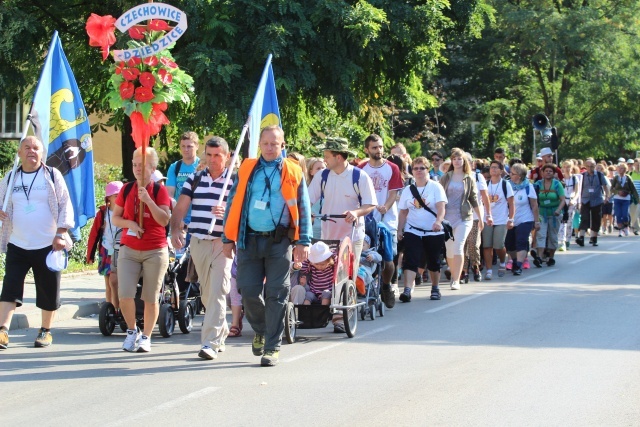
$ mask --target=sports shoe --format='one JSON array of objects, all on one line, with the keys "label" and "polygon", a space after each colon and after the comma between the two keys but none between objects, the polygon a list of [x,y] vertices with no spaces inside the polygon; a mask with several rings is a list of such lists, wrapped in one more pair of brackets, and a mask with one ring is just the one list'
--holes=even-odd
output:
[{"label": "sports shoe", "polygon": [[629,236],[629,229],[627,226],[623,231],[625,236]]},{"label": "sports shoe", "polygon": [[213,360],[217,358],[217,351],[212,348],[208,346],[202,346],[199,352],[198,353],[198,357],[208,360]]},{"label": "sports shoe", "polygon": [[564,243],[563,243],[559,245],[558,250],[560,252],[564,252],[566,251],[566,247]]},{"label": "sports shoe", "polygon": [[477,267],[474,267],[472,271],[473,273],[473,277],[475,282],[480,282],[482,278],[480,271]]},{"label": "sports shoe", "polygon": [[485,274],[484,280],[492,280],[492,270],[487,270],[487,272]]},{"label": "sports shoe", "polygon": [[554,266],[556,263],[554,258],[549,258],[547,261],[547,266]]},{"label": "sports shoe", "polygon": [[387,308],[392,309],[395,305],[396,300],[395,299],[395,294],[392,289],[382,289],[382,299],[384,303]]},{"label": "sports shoe", "polygon": [[8,332],[6,329],[2,329],[1,331],[0,329],[0,349],[7,349],[9,343],[9,339]]},{"label": "sports shoe", "polygon": [[151,346],[150,337],[143,335],[141,335],[137,352],[150,352],[151,348]]},{"label": "sports shoe", "polygon": [[533,258],[533,262],[536,267],[540,268],[542,265],[542,259],[538,256],[537,251],[532,249],[530,252],[530,254]]},{"label": "sports shoe", "polygon": [[264,354],[261,359],[261,366],[275,366],[278,364],[279,356],[279,351],[273,350],[267,350]]},{"label": "sports shoe", "polygon": [[522,268],[518,266],[515,266],[512,270],[512,272],[514,276],[518,276],[522,274]]},{"label": "sports shoe", "polygon": [[522,267],[524,269],[529,269],[531,268],[530,263],[528,259],[529,258],[525,258],[523,262]]},{"label": "sports shoe", "polygon": [[460,282],[458,281],[452,281],[450,286],[451,290],[460,290]]},{"label": "sports shoe", "polygon": [[505,270],[512,270],[513,265],[513,261],[510,259],[509,259],[506,264],[505,268],[507,269]]},{"label": "sports shoe", "polygon": [[122,349],[129,352],[136,352],[138,349],[141,336],[140,332],[136,330],[127,329],[127,335],[123,344]]},{"label": "sports shoe", "polygon": [[576,244],[577,244],[582,247],[584,247],[584,236],[580,236],[576,238]]},{"label": "sports shoe", "polygon": [[451,278],[451,272],[449,268],[447,268],[444,273],[447,280],[450,280]]},{"label": "sports shoe", "polygon": [[440,300],[441,298],[441,294],[439,288],[433,288],[432,286],[430,298],[432,300]]},{"label": "sports shoe", "polygon": [[421,275],[417,274],[414,280],[415,287],[416,286],[420,286],[422,283],[423,282],[422,277]]},{"label": "sports shoe", "polygon": [[619,231],[618,237],[622,237],[623,236],[623,232],[624,231],[620,230]]},{"label": "sports shoe", "polygon": [[570,246],[571,242],[572,241],[568,240],[565,242],[566,246],[566,250],[568,251],[570,250]]},{"label": "sports shoe", "polygon": [[255,335],[252,344],[252,351],[255,356],[259,356],[263,355],[264,351],[265,340],[264,335],[256,334]]},{"label": "sports shoe", "polygon": [[506,270],[504,263],[499,265],[498,273],[498,277],[504,277]]},{"label": "sports shoe", "polygon": [[610,224],[608,227],[608,231],[610,235],[613,231],[613,225]]},{"label": "sports shoe", "polygon": [[403,293],[400,294],[399,298],[401,302],[406,303],[410,302],[411,301],[411,297],[410,293],[409,295],[403,292]]},{"label": "sports shoe", "polygon": [[640,234],[640,232],[638,230],[634,230],[633,232],[635,236],[636,234],[636,236]]},{"label": "sports shoe", "polygon": [[51,345],[52,343],[52,336],[50,332],[46,331],[41,328],[36,338],[34,343],[34,347],[42,348],[43,347],[47,347]]}]

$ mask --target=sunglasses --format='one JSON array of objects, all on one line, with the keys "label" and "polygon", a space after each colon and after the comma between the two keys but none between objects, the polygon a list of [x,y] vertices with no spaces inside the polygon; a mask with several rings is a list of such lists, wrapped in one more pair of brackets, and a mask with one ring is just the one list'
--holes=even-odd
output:
[{"label": "sunglasses", "polygon": [[413,167],[412,170],[416,170],[421,171],[427,170],[427,168],[422,166],[418,167]]}]

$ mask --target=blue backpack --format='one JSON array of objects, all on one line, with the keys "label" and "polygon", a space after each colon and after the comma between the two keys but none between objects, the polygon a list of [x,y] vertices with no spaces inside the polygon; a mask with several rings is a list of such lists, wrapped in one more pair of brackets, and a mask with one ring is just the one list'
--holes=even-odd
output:
[{"label": "blue backpack", "polygon": [[[354,167],[352,174],[352,185],[356,194],[358,198],[359,206],[362,206],[362,199],[359,187],[359,180],[361,175],[361,171],[358,167]],[[322,209],[324,197],[324,192],[326,184],[330,171],[329,169],[324,169],[321,173],[321,184],[320,206],[319,213],[322,214]]]}]

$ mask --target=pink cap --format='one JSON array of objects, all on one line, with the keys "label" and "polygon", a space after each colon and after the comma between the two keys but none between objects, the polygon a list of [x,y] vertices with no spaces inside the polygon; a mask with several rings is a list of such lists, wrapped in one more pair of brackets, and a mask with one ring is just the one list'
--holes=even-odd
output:
[{"label": "pink cap", "polygon": [[105,197],[107,197],[118,194],[123,186],[123,183],[120,181],[112,181],[107,184],[105,191]]}]

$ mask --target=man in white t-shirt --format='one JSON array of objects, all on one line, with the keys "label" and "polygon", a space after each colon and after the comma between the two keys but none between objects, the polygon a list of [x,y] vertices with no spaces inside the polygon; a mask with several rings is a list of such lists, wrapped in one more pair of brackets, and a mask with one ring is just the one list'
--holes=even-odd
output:
[{"label": "man in white t-shirt", "polygon": [[[364,217],[376,208],[378,204],[372,181],[366,173],[360,170],[356,172],[360,175],[356,185],[354,181],[354,167],[348,163],[349,155],[356,155],[348,146],[348,142],[345,138],[332,137],[326,139],[325,144],[320,148],[324,150],[324,159],[327,166],[326,172],[316,173],[309,187],[309,195],[311,206],[320,200],[320,213],[330,215],[346,215],[345,219],[334,219],[330,221],[323,221],[321,235],[323,240],[339,240],[353,233],[354,267],[353,271],[357,273],[365,234]],[[336,324],[335,329],[339,332],[340,325]],[[355,221],[355,230],[352,229]]]},{"label": "man in white t-shirt", "polygon": [[[372,134],[366,138],[364,151],[369,157],[368,162],[363,163],[358,166],[367,173],[371,179],[374,187],[378,204],[373,212],[374,219],[378,222],[383,222],[389,229],[393,238],[392,245],[392,250],[394,257],[397,253],[397,239],[398,211],[396,202],[398,193],[403,187],[403,181],[398,167],[394,164],[385,160],[383,139],[378,135]],[[382,274],[382,294],[388,296],[383,299],[387,300],[389,293],[393,293],[391,289],[391,280],[394,270],[393,259],[383,259],[385,264]],[[388,307],[393,304],[385,302]]]}]

